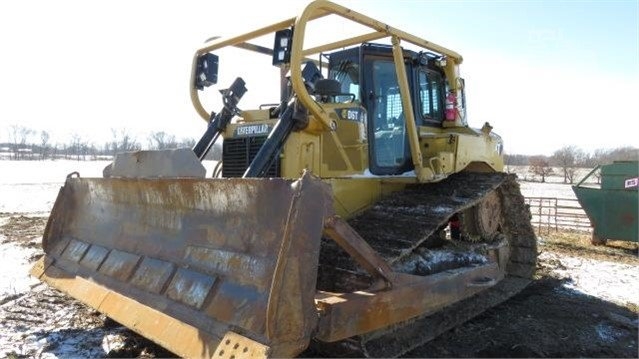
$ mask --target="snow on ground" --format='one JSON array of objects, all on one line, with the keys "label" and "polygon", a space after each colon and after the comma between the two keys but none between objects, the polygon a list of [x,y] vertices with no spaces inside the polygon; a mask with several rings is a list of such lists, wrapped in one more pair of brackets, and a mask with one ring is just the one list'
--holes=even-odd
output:
[{"label": "snow on ground", "polygon": [[39,281],[29,276],[28,272],[32,265],[32,261],[35,254],[42,251],[38,249],[19,246],[12,242],[4,243],[7,239],[0,235],[0,250],[2,254],[2,259],[0,262],[0,303],[9,298],[21,295],[29,291],[35,285],[39,283]]},{"label": "snow on ground", "polygon": [[[0,252],[2,256],[0,263],[0,327],[0,357],[77,358],[104,357],[110,351],[124,346],[124,327],[104,328],[99,317],[95,315],[95,321],[88,323],[81,318],[91,317],[80,312],[92,311],[28,275],[37,255],[43,253],[40,248],[20,246],[0,234]],[[0,218],[0,225],[5,224],[5,220]],[[33,240],[40,241],[41,237]]]},{"label": "snow on ground", "polygon": [[112,350],[121,348],[124,344],[124,335],[126,329],[118,326],[110,328],[104,327],[103,322],[97,314],[93,316],[86,313],[89,309],[79,303],[48,287],[44,283],[34,287],[29,293],[3,304],[0,308],[0,318],[4,324],[0,327],[0,357],[74,358],[91,358],[104,357]]},{"label": "snow on ground", "polygon": [[633,304],[639,307],[639,268],[635,265],[603,261],[580,257],[576,257],[550,252],[543,252],[539,257],[540,261],[560,263],[560,265],[553,266],[553,273],[559,277],[567,279],[564,288],[595,297],[622,305]]}]

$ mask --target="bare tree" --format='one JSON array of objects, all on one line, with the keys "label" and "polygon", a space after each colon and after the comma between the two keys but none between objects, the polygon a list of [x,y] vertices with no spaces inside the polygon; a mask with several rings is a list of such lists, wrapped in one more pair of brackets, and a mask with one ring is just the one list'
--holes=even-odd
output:
[{"label": "bare tree", "polygon": [[22,126],[21,126],[19,131],[20,139],[20,146],[30,157],[31,160],[32,158],[32,150],[29,145],[28,147],[29,137],[34,134],[35,134],[35,130]]},{"label": "bare tree", "polygon": [[111,127],[112,139],[110,143],[109,141],[109,146],[111,153],[112,156],[116,156],[115,155],[118,151],[118,134],[116,129],[112,128]]},{"label": "bare tree", "polygon": [[592,156],[592,161],[591,166],[602,164],[612,163],[614,161],[635,161],[639,160],[639,148],[627,146],[611,149],[599,149],[595,150]]},{"label": "bare tree", "polygon": [[586,157],[584,152],[580,149],[575,146],[570,145],[555,151],[552,157],[554,164],[560,167],[562,171],[564,178],[564,183],[573,183],[576,171],[576,167],[582,164]]},{"label": "bare tree", "polygon": [[553,170],[549,163],[548,159],[544,156],[532,156],[529,160],[529,168],[532,173],[541,177],[541,182],[545,184],[546,177],[553,173]]},{"label": "bare tree", "polygon": [[196,143],[195,139],[191,138],[181,138],[183,139],[179,142],[177,147],[184,148],[190,148],[194,147]]},{"label": "bare tree", "polygon": [[509,166],[524,166],[528,164],[529,156],[525,155],[517,154],[506,154],[508,153],[504,154],[504,159],[505,163]]},{"label": "bare tree", "polygon": [[47,158],[49,150],[49,139],[50,137],[48,132],[44,130],[40,132],[41,158],[43,161]]},{"label": "bare tree", "polygon": [[11,143],[11,151],[13,154],[13,158],[17,160],[18,153],[19,137],[18,132],[19,134],[19,126],[17,125],[11,125],[7,130],[10,143]]},{"label": "bare tree", "polygon": [[112,128],[111,130],[113,138],[111,142],[111,146],[112,154],[114,155],[119,152],[126,152],[138,150],[140,149],[140,145],[139,145],[134,137],[130,135],[126,129],[122,128],[118,130]]},{"label": "bare tree", "polygon": [[58,157],[59,153],[59,148],[60,144],[58,143],[56,143],[51,146],[50,147],[50,151],[49,156],[50,154],[51,158],[55,159]]},{"label": "bare tree", "polygon": [[12,151],[14,154],[14,159],[19,159],[21,151],[19,150],[25,149],[27,142],[29,138],[35,131],[29,128],[19,125],[13,124],[9,129],[9,138],[11,142],[12,146]]},{"label": "bare tree", "polygon": [[31,135],[35,133],[35,131],[29,128],[22,126],[19,127],[19,132],[20,144],[22,147],[26,147],[27,143],[28,140]]},{"label": "bare tree", "polygon": [[80,160],[80,156],[82,155],[84,160],[84,156],[87,145],[87,141],[82,141],[82,137],[78,134],[73,132],[71,140],[71,144],[69,147],[72,153],[76,156],[76,160],[78,161]]},{"label": "bare tree", "polygon": [[577,167],[573,166],[574,167],[570,167],[563,170],[564,174],[564,183],[566,183],[573,184],[574,182],[577,171]]},{"label": "bare tree", "polygon": [[153,132],[150,134],[148,139],[149,143],[149,147],[152,149],[157,149],[159,150],[177,147],[177,143],[176,139],[174,135],[170,135],[162,131],[157,132]]},{"label": "bare tree", "polygon": [[632,147],[620,147],[611,150],[608,155],[607,162],[619,161],[635,161],[639,160],[639,149]]}]

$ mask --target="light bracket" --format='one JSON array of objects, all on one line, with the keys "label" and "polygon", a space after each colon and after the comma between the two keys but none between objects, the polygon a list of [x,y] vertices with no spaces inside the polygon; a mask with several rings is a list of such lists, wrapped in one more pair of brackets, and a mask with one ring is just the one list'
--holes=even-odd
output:
[{"label": "light bracket", "polygon": [[202,90],[206,87],[216,84],[218,79],[218,74],[219,56],[209,53],[199,56],[197,60],[196,76],[194,86],[197,90]]},{"label": "light bracket", "polygon": [[273,49],[273,65],[276,66],[290,62],[290,58],[292,42],[293,34],[293,29],[284,29],[276,32],[275,35],[275,39]]}]

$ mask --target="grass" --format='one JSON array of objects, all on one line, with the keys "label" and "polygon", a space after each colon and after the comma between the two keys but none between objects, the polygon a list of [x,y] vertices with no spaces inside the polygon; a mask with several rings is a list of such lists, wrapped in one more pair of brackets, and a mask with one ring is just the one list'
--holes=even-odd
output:
[{"label": "grass", "polygon": [[633,242],[614,240],[608,241],[606,245],[602,245],[596,246],[591,244],[591,234],[587,232],[571,230],[560,230],[556,231],[545,232],[538,236],[541,250],[549,251],[557,251],[576,256],[592,258],[602,260],[608,260],[619,261],[627,263],[634,263],[639,264],[639,246],[637,242]]}]

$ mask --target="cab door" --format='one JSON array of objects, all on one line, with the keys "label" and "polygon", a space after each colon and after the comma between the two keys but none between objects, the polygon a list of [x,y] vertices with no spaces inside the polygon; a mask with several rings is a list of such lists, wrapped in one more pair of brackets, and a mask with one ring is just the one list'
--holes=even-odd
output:
[{"label": "cab door", "polygon": [[[411,170],[412,166],[401,98],[395,67],[392,57],[364,56],[364,99],[368,113],[369,167],[371,173],[377,175],[397,175]],[[407,70],[410,74],[410,68],[407,63]]]}]

